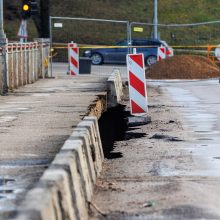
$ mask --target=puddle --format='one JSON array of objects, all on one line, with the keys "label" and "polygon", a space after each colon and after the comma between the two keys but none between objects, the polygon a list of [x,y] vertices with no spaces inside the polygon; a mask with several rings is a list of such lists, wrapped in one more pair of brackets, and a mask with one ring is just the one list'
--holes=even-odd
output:
[{"label": "puddle", "polygon": [[52,160],[53,159],[38,159],[40,158],[35,159],[31,158],[33,159],[24,159],[8,160],[1,160],[0,162],[0,166],[3,168],[8,167],[6,168],[10,167],[14,168],[22,166],[45,166],[50,164]]},{"label": "puddle", "polygon": [[14,190],[6,189],[4,190],[0,190],[0,194],[11,194],[15,191]]},{"label": "puddle", "polygon": [[7,188],[10,186],[11,188],[11,186],[15,181],[15,179],[9,178],[2,178],[1,176],[0,181],[0,200],[2,200],[10,198],[15,198],[14,191],[13,189]]},{"label": "puddle", "polygon": [[6,196],[0,195],[0,201],[2,199],[6,199]]},{"label": "puddle", "polygon": [[196,140],[203,141],[209,141],[214,139],[206,138],[199,138]]},{"label": "puddle", "polygon": [[51,94],[46,93],[36,94],[38,93],[34,94],[31,96],[38,97],[47,97],[51,95]]},{"label": "puddle", "polygon": [[2,178],[1,176],[0,181],[0,186],[2,186],[12,183],[16,182],[15,181],[15,179],[9,178]]}]

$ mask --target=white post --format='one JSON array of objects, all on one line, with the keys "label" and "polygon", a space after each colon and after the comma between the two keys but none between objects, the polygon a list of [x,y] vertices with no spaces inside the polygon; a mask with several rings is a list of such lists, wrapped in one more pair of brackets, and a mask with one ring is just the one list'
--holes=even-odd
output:
[{"label": "white post", "polygon": [[5,36],[3,25],[3,0],[0,0],[0,47],[1,45],[3,49],[2,52],[2,71],[3,87],[3,94],[7,93],[8,91],[7,69],[7,56],[6,47],[5,47],[7,43],[6,34]]},{"label": "white post", "polygon": [[6,37],[5,32],[4,34],[3,21],[3,0],[0,0],[0,39],[5,39]]},{"label": "white post", "polygon": [[157,12],[158,8],[157,0],[154,0],[154,17],[153,22],[154,28],[153,35],[154,39],[158,39],[158,16]]}]

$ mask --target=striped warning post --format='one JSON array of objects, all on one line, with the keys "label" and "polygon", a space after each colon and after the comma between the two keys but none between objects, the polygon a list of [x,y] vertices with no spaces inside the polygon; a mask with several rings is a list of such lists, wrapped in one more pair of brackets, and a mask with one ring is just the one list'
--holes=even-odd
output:
[{"label": "striped warning post", "polygon": [[158,47],[157,57],[157,61],[159,61],[166,58],[166,48],[164,47]]},{"label": "striped warning post", "polygon": [[79,47],[78,49],[77,44],[73,43],[69,43],[68,46],[69,62],[70,75],[75,76],[73,75],[78,75],[79,73]]},{"label": "striped warning post", "polygon": [[148,111],[147,91],[146,88],[145,69],[144,58],[143,54],[128,54],[127,57],[127,68],[128,74],[130,102],[131,110],[131,114],[136,115],[142,115],[147,113]]}]

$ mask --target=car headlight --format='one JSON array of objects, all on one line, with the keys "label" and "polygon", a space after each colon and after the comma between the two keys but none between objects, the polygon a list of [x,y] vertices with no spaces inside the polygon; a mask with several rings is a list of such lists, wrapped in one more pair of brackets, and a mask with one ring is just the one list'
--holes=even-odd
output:
[{"label": "car headlight", "polygon": [[91,50],[86,50],[84,53],[84,55],[88,57],[91,56]]}]

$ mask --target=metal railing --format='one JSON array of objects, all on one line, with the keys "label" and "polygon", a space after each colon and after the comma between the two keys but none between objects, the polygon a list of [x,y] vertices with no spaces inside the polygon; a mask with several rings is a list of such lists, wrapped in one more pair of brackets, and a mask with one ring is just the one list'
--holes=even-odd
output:
[{"label": "metal railing", "polygon": [[[35,42],[25,43],[7,43],[4,48],[0,48],[1,53],[0,54],[0,68],[1,72],[0,81],[0,93],[2,94],[6,92],[3,88],[6,88],[12,91],[17,88],[24,85],[33,83],[40,78],[44,78],[48,76],[49,56],[49,49],[50,45],[48,39],[47,41],[37,38]],[[3,80],[5,76],[6,80]]]}]

